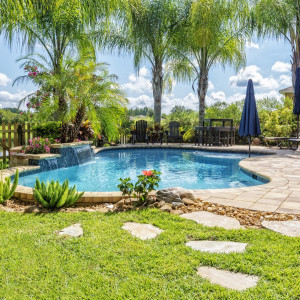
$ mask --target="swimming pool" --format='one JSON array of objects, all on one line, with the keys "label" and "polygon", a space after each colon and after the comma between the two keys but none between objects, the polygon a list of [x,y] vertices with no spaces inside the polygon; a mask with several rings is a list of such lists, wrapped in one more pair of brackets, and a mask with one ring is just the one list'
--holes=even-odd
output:
[{"label": "swimming pool", "polygon": [[119,149],[106,151],[102,151],[96,155],[94,159],[87,163],[80,165],[32,174],[21,176],[19,180],[19,185],[33,187],[35,183],[36,177],[46,182],[48,180],[58,180],[61,182],[68,178],[71,185],[76,185],[78,190],[83,191],[96,191],[100,192],[111,191],[118,191],[119,178],[130,177],[135,182],[136,176],[141,174],[142,170],[150,170],[155,169],[161,172],[161,181],[159,187],[161,189],[171,187],[181,187],[189,189],[206,189],[237,188],[258,185],[266,183],[266,180],[261,179],[251,176],[240,169],[239,162],[243,159],[247,158],[247,154],[242,154],[210,152],[180,149],[131,149]]}]

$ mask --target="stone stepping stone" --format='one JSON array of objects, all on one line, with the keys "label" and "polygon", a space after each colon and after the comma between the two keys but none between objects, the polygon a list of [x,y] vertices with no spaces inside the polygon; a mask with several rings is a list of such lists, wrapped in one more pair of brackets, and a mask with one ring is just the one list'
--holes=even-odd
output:
[{"label": "stone stepping stone", "polygon": [[197,212],[194,212],[182,214],[181,217],[186,218],[184,219],[192,220],[196,222],[205,226],[211,227],[218,226],[216,227],[221,227],[227,229],[239,229],[243,228],[237,219],[221,215],[217,215],[206,211],[201,211]]},{"label": "stone stepping stone", "polygon": [[205,252],[216,253],[229,253],[236,252],[240,253],[245,251],[246,247],[249,244],[245,243],[242,243],[226,241],[190,241],[185,245],[190,247],[194,250]]},{"label": "stone stepping stone", "polygon": [[256,276],[252,276],[240,273],[236,273],[211,267],[199,267],[197,270],[197,274],[204,278],[209,280],[212,283],[217,284],[224,287],[240,291],[256,286],[257,283],[259,279],[260,278]]},{"label": "stone stepping stone", "polygon": [[150,224],[144,224],[131,222],[127,222],[123,224],[122,229],[124,229],[128,231],[134,236],[139,238],[143,240],[155,238],[156,236],[162,232],[164,231]]},{"label": "stone stepping stone", "polygon": [[263,221],[262,224],[262,226],[268,229],[282,234],[287,236],[294,237],[300,237],[300,221]]},{"label": "stone stepping stone", "polygon": [[80,223],[77,223],[63,229],[58,232],[58,235],[65,235],[73,237],[79,237],[83,236],[83,229]]}]

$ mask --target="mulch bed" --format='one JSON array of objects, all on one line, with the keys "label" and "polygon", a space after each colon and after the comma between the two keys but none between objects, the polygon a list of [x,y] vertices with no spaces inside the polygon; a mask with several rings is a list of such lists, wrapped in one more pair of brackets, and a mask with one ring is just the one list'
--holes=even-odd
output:
[{"label": "mulch bed", "polygon": [[[185,213],[199,211],[206,211],[221,215],[227,215],[225,216],[236,218],[240,223],[242,225],[249,228],[262,228],[261,224],[263,220],[274,221],[296,220],[300,220],[300,215],[292,214],[256,211],[228,206],[202,201],[198,199],[192,204],[173,205],[168,203],[160,202],[156,202],[155,198],[149,206],[150,207],[160,209],[169,213],[178,215]],[[69,213],[80,212],[100,212],[104,213],[109,212],[118,212],[134,210],[145,209],[145,207],[135,207],[129,199],[123,200],[113,205],[109,203],[105,203],[86,207],[72,207],[53,210],[48,210],[38,205],[32,205],[32,203],[25,203],[16,199],[6,201],[5,205],[0,205],[0,211],[27,213],[42,213],[65,212]]]}]

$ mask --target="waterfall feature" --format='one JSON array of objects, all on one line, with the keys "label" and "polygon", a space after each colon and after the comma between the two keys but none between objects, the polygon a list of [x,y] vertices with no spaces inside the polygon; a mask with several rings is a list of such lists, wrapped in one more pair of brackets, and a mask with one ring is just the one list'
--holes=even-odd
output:
[{"label": "waterfall feature", "polygon": [[58,152],[61,156],[59,157],[48,159],[43,159],[39,161],[39,163],[41,170],[45,171],[68,167],[83,164],[94,159],[94,153],[90,145],[79,145],[81,146],[60,148],[59,147]]},{"label": "waterfall feature", "polygon": [[80,164],[83,164],[93,159],[94,158],[94,154],[90,146],[91,145],[85,145],[81,147],[77,147],[73,148],[78,160],[79,165]]}]

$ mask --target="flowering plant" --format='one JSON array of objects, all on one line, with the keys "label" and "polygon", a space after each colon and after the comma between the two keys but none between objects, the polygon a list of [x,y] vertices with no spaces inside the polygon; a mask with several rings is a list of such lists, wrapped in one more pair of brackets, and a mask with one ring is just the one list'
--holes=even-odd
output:
[{"label": "flowering plant", "polygon": [[29,139],[29,145],[25,146],[23,146],[22,150],[23,150],[22,152],[29,154],[35,154],[50,153],[50,143],[49,139],[45,138],[35,137],[37,138]]},{"label": "flowering plant", "polygon": [[159,186],[158,185],[159,181],[161,180],[159,175],[162,173],[155,170],[152,170],[148,171],[144,170],[143,172],[142,170],[143,175],[138,175],[138,179],[136,183],[134,184],[132,183],[130,178],[123,178],[125,179],[120,178],[121,184],[118,185],[118,187],[124,196],[127,195],[130,197],[133,196],[136,200],[137,198],[137,205],[144,205],[148,203],[148,196],[151,191],[155,190],[155,188]]},{"label": "flowering plant", "polygon": [[37,66],[32,65],[28,64],[29,65],[26,65],[24,69],[28,73],[28,77],[35,83],[41,85],[41,88],[41,89],[32,94],[28,97],[28,101],[26,105],[29,110],[32,108],[32,109],[39,110],[44,102],[48,100],[51,95],[50,96],[49,88],[41,84],[41,83],[43,76],[46,76],[50,74],[48,73],[42,72],[38,70]]}]

